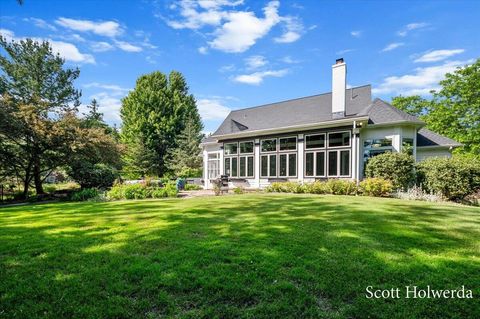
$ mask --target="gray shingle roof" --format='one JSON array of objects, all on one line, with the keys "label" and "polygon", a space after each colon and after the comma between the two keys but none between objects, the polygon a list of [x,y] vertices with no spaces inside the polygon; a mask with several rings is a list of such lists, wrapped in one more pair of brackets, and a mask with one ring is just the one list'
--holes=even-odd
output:
[{"label": "gray shingle roof", "polygon": [[447,137],[438,134],[425,128],[423,128],[418,131],[417,136],[417,147],[435,146],[458,147],[462,146],[462,144],[455,141]]},{"label": "gray shingle roof", "polygon": [[[254,107],[237,110],[231,112],[213,135],[221,135],[233,133],[241,131],[251,131],[284,127],[297,125],[312,124],[332,120],[331,104],[332,98],[331,93],[322,94]],[[366,107],[371,104],[371,85],[357,87],[346,90],[346,116],[355,116]]]},{"label": "gray shingle roof", "polygon": [[409,122],[421,125],[425,123],[420,120],[416,117],[409,114],[392,106],[384,101],[378,98],[376,98],[371,105],[370,105],[364,110],[361,113],[369,116],[369,124],[385,124],[403,122]]}]

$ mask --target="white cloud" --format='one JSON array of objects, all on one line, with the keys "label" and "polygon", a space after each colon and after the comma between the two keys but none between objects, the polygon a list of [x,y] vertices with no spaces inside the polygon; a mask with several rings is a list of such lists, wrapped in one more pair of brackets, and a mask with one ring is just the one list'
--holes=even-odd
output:
[{"label": "white cloud", "polygon": [[401,76],[392,76],[385,78],[381,84],[372,90],[374,94],[400,94],[405,95],[420,94],[424,95],[428,94],[431,90],[438,89],[439,83],[444,77],[446,73],[450,73],[456,70],[457,67],[461,67],[465,65],[473,62],[473,60],[466,61],[448,61],[440,65],[420,68],[416,68],[412,74],[408,74]]},{"label": "white cloud", "polygon": [[284,17],[280,19],[285,22],[284,33],[279,37],[277,37],[273,40],[278,43],[291,43],[297,41],[301,36],[303,32],[303,26],[299,19],[294,17]]},{"label": "white cloud", "polygon": [[90,45],[91,50],[95,52],[104,52],[109,51],[114,49],[114,46],[106,42],[91,42]]},{"label": "white cloud", "polygon": [[37,18],[32,17],[30,18],[24,18],[23,20],[27,22],[29,22],[36,26],[36,27],[53,31],[56,31],[57,29],[56,27],[46,22],[45,20]]},{"label": "white cloud", "polygon": [[197,106],[202,119],[205,120],[222,120],[229,114],[231,110],[227,107],[223,105],[222,101],[219,99],[214,98],[214,99],[203,98],[197,100]]},{"label": "white cloud", "polygon": [[255,55],[244,59],[245,64],[247,68],[251,70],[259,68],[266,65],[268,62],[264,56],[259,55]]},{"label": "white cloud", "polygon": [[452,56],[463,53],[466,50],[462,49],[454,49],[450,50],[435,50],[424,54],[418,58],[413,61],[417,63],[420,62],[434,62],[444,60]]},{"label": "white cloud", "polygon": [[230,65],[226,65],[219,68],[219,72],[221,72],[222,73],[235,71],[236,68],[234,64],[228,64]]},{"label": "white cloud", "polygon": [[362,35],[362,31],[358,30],[355,30],[350,32],[351,36],[358,38]]},{"label": "white cloud", "polygon": [[208,48],[204,46],[198,48],[198,52],[201,54],[205,54],[204,55],[208,53]]},{"label": "white cloud", "polygon": [[282,17],[278,14],[279,1],[270,1],[263,9],[264,17],[257,17],[254,11],[242,10],[233,10],[232,8],[244,3],[242,1],[212,0],[201,0],[196,2],[189,0],[181,0],[169,7],[179,12],[180,19],[166,19],[162,17],[171,28],[178,29],[187,29],[198,30],[204,27],[209,27],[214,29],[206,35],[214,37],[207,43],[211,48],[225,52],[234,53],[238,53],[246,51],[260,39],[267,35],[275,25],[280,24],[284,25],[284,31],[282,35],[274,39],[275,42],[282,43],[288,43],[293,42],[299,39],[303,32],[303,26],[301,22],[298,18],[288,16]]},{"label": "white cloud", "polygon": [[291,64],[296,64],[302,62],[299,60],[294,59],[290,56],[286,56],[280,59],[280,61],[284,63]]},{"label": "white cloud", "polygon": [[397,33],[399,36],[404,37],[411,31],[418,29],[421,29],[426,27],[430,25],[429,24],[424,22],[420,22],[416,23],[411,23],[406,25],[400,30]]},{"label": "white cloud", "polygon": [[[73,44],[61,41],[56,41],[49,39],[36,38],[32,38],[32,40],[40,42],[44,41],[48,41],[52,47],[52,51],[61,55],[65,60],[74,62],[95,64],[95,60],[93,56],[89,54],[81,53],[77,47]],[[16,37],[13,31],[5,29],[0,29],[0,34],[3,36],[9,41],[13,40],[18,41],[25,40],[25,38]]]},{"label": "white cloud", "polygon": [[336,54],[339,55],[345,54],[356,50],[354,49],[346,49],[338,51],[337,50]]},{"label": "white cloud", "polygon": [[100,89],[103,90],[90,96],[91,99],[95,98],[99,105],[99,111],[104,114],[104,120],[110,124],[120,124],[121,122],[120,114],[121,102],[121,98],[127,95],[130,89],[121,87],[117,85],[113,84],[107,84],[95,82],[94,82],[83,85],[84,88],[93,88]]},{"label": "white cloud", "polygon": [[85,32],[91,32],[98,35],[110,37],[114,37],[119,35],[123,33],[123,29],[121,28],[120,24],[114,21],[97,22],[89,20],[79,20],[61,17],[54,22],[59,25],[73,30]]},{"label": "white cloud", "polygon": [[288,69],[283,69],[281,70],[272,70],[250,73],[252,74],[246,74],[235,76],[233,79],[233,81],[246,84],[253,85],[258,85],[262,83],[265,77],[281,77],[285,76],[288,72]]},{"label": "white cloud", "polygon": [[391,51],[400,47],[404,45],[404,43],[400,43],[402,42],[398,43],[393,43],[389,44],[380,51],[383,52]]},{"label": "white cloud", "polygon": [[115,41],[115,45],[122,50],[128,52],[141,52],[143,49],[141,47],[133,45],[127,42],[123,41]]},{"label": "white cloud", "polygon": [[88,88],[98,88],[108,90],[112,93],[116,95],[125,95],[131,90],[127,88],[123,88],[117,85],[111,84],[104,84],[96,82],[92,82],[84,85],[83,86],[83,87]]}]

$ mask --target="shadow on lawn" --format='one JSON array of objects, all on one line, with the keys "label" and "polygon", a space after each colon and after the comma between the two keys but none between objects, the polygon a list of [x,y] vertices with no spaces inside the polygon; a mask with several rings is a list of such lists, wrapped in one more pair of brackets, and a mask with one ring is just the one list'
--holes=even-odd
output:
[{"label": "shadow on lawn", "polygon": [[478,250],[478,210],[467,208],[461,212],[461,217],[453,215],[457,208],[378,199],[374,208],[363,205],[361,200],[350,197],[295,196],[291,195],[274,196],[254,195],[196,200],[176,200],[82,204],[38,205],[32,208],[30,214],[20,214],[21,208],[0,213],[0,315],[63,317],[158,317],[165,316],[218,318],[251,317],[257,318],[316,317],[337,318],[354,317],[467,317],[479,312],[479,306],[472,300],[399,299],[395,300],[369,300],[364,297],[367,285],[385,289],[412,285],[454,289],[463,285],[479,294],[480,270]]}]

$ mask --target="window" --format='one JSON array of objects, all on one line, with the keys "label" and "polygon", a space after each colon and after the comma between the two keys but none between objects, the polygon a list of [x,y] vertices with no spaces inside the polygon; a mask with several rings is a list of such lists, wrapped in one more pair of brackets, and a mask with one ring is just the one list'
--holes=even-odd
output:
[{"label": "window", "polygon": [[277,156],[276,154],[273,154],[269,155],[262,155],[261,158],[261,177],[276,177],[277,175]]},{"label": "window", "polygon": [[268,139],[266,140],[262,140],[261,143],[261,151],[264,152],[275,152],[276,150],[276,146],[277,140],[275,139]]},{"label": "window", "polygon": [[306,163],[305,176],[314,177],[324,177],[325,175],[325,152],[323,151],[319,151],[315,152],[310,152],[306,153]]},{"label": "window", "polygon": [[231,177],[237,177],[238,171],[238,158],[236,157],[228,157],[226,158],[225,159],[225,165],[224,167],[225,175],[227,175]]},{"label": "window", "polygon": [[377,155],[382,154],[386,152],[390,152],[393,150],[392,143],[392,139],[390,138],[384,138],[380,139],[368,139],[364,141],[364,163],[365,163],[371,158]]},{"label": "window", "polygon": [[337,151],[328,151],[328,175],[333,177],[338,176],[350,176],[350,150],[339,150]]},{"label": "window", "polygon": [[305,140],[306,148],[306,149],[323,148],[325,147],[325,134],[318,134],[314,135],[307,135]]},{"label": "window", "polygon": [[297,138],[295,137],[288,137],[286,138],[279,138],[279,147],[280,151],[295,150],[296,150],[297,146]]},{"label": "window", "polygon": [[207,166],[207,173],[208,171],[207,178],[210,179],[214,179],[219,177],[220,173],[220,154],[218,153],[208,153]]},{"label": "window", "polygon": [[284,177],[291,177],[296,176],[296,154],[280,154],[279,157],[279,176]]},{"label": "window", "polygon": [[252,141],[248,141],[250,142],[240,142],[239,145],[240,150],[240,154],[250,154],[254,152],[254,142]]},{"label": "window", "polygon": [[235,143],[228,143],[224,144],[224,154],[227,155],[233,155],[237,154],[238,150],[238,145],[235,141]]},{"label": "window", "polygon": [[254,175],[254,157],[252,156],[241,156],[239,159],[239,177],[253,177]]},{"label": "window", "polygon": [[328,146],[331,147],[341,147],[350,146],[350,132],[341,132],[337,133],[329,133],[328,136],[328,141],[329,139]]}]

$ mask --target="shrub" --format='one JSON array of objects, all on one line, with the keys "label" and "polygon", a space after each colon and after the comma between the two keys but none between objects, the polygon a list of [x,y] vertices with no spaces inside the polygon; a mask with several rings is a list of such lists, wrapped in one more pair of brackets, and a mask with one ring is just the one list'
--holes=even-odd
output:
[{"label": "shrub", "polygon": [[414,159],[411,155],[404,153],[388,152],[374,157],[368,160],[365,172],[366,177],[375,178],[380,178],[390,180],[395,189],[408,189],[408,187],[413,185],[415,181],[415,163]]},{"label": "shrub", "polygon": [[156,188],[151,191],[151,197],[154,198],[158,199],[159,198],[163,198],[168,196],[167,191],[166,192],[165,188]]},{"label": "shrub", "polygon": [[265,189],[268,192],[276,192],[295,193],[304,193],[305,191],[305,187],[301,184],[297,182],[274,182]]},{"label": "shrub", "polygon": [[245,192],[243,187],[235,187],[233,190],[234,193],[237,194],[243,194]]},{"label": "shrub", "polygon": [[392,192],[393,186],[392,182],[388,180],[380,178],[367,178],[360,182],[360,188],[363,194],[367,196],[377,196],[375,197],[388,196]]},{"label": "shrub", "polygon": [[450,200],[460,200],[480,189],[480,161],[474,158],[470,158],[460,156],[451,158],[431,158],[417,164],[417,172],[418,170],[417,182],[422,185],[424,189],[430,192],[441,195]]},{"label": "shrub", "polygon": [[187,191],[202,190],[203,188],[202,186],[194,184],[185,184],[185,190]]},{"label": "shrub", "polygon": [[118,184],[113,186],[107,193],[107,198],[115,200],[124,199],[138,199],[153,198],[176,197],[178,192],[174,184],[169,183],[164,187],[148,187],[143,184]]},{"label": "shrub", "polygon": [[316,194],[326,194],[326,191],[325,182],[315,181],[316,182],[308,183],[307,183],[304,185],[305,193]]},{"label": "shrub", "polygon": [[353,195],[357,194],[357,186],[355,181],[336,179],[329,179],[328,181],[324,182],[324,189],[325,193],[329,194],[340,195]]},{"label": "shrub", "polygon": [[178,191],[176,187],[175,183],[167,183],[164,187],[164,189],[167,195],[167,197],[177,197],[178,193]]},{"label": "shrub", "polygon": [[98,190],[94,188],[87,188],[77,191],[73,192],[70,198],[71,198],[72,201],[84,201],[95,198],[99,196]]},{"label": "shrub", "polygon": [[417,186],[412,186],[414,187],[410,188],[406,191],[398,191],[392,195],[396,198],[407,200],[417,200],[434,202],[438,202],[442,201],[442,197],[441,195],[437,195],[425,192],[421,187]]},{"label": "shrub", "polygon": [[92,164],[88,162],[79,162],[74,164],[73,164],[68,168],[67,172],[70,177],[84,188],[107,188],[112,186],[115,180],[119,176],[115,169],[110,166],[103,164]]},{"label": "shrub", "polygon": [[125,185],[123,190],[125,199],[144,199],[150,197],[149,191],[147,187],[143,185],[139,184],[132,184],[128,185]]},{"label": "shrub", "polygon": [[115,184],[107,193],[107,198],[110,199],[117,200],[124,199],[125,197],[124,193],[125,185],[121,184]]}]

